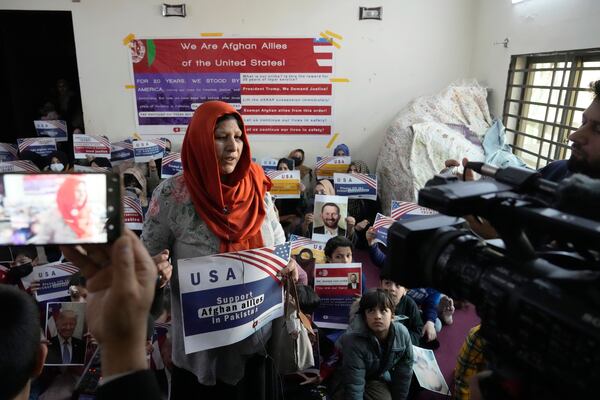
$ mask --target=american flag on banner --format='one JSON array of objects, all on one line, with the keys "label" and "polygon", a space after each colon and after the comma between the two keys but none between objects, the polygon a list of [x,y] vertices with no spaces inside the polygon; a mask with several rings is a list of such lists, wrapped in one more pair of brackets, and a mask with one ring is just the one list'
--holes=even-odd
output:
[{"label": "american flag on banner", "polygon": [[246,250],[237,252],[216,254],[214,257],[228,258],[246,263],[259,269],[266,273],[278,282],[281,282],[281,278],[278,275],[287,265],[289,261],[291,247],[290,242],[286,242],[286,243],[272,247],[267,247],[263,248]]},{"label": "american flag on banner", "polygon": [[36,173],[40,172],[36,165],[32,162],[28,160],[17,160],[15,161],[6,161],[0,162],[0,173],[19,172],[25,172]]},{"label": "american flag on banner", "polygon": [[48,156],[50,154],[56,150],[56,140],[53,138],[27,138],[17,139],[18,147],[20,152],[28,150],[36,153],[44,157]]},{"label": "american flag on banner", "polygon": [[421,206],[415,203],[409,202],[400,201],[392,200],[391,207],[391,218],[395,220],[411,218],[412,217],[426,215],[432,215],[437,214],[437,211]]},{"label": "american flag on banner", "polygon": [[271,179],[276,179],[280,176],[284,174],[290,172],[288,171],[271,170],[267,170],[269,171],[266,171],[266,175]]},{"label": "american flag on banner", "polygon": [[29,288],[33,281],[38,281],[40,286],[35,295],[37,301],[44,301],[69,297],[68,288],[68,284],[72,275],[78,272],[79,268],[68,262],[55,262],[34,267],[32,273],[21,279],[22,284],[25,289]]},{"label": "american flag on banner", "polygon": [[351,162],[351,156],[330,156],[322,157],[318,156],[315,165],[316,174],[318,179],[333,179],[334,173],[345,173],[347,172]]},{"label": "american flag on banner", "polygon": [[143,226],[144,218],[140,200],[136,197],[128,196],[123,196],[123,213],[125,226],[132,230],[142,230]]},{"label": "american flag on banner", "polygon": [[345,196],[351,199],[360,199],[377,200],[377,179],[376,175],[353,173],[334,173],[333,180],[336,195],[341,196]]},{"label": "american flag on banner", "polygon": [[182,167],[181,154],[177,152],[172,152],[165,155],[162,160],[161,169],[161,178],[167,178],[173,176],[182,171]]},{"label": "american flag on banner", "polygon": [[129,160],[133,160],[134,156],[133,146],[130,138],[122,141],[111,143],[111,157],[110,157],[112,165],[117,166],[124,162]]},{"label": "american flag on banner", "polygon": [[12,161],[17,160],[17,148],[14,144],[6,143],[0,143],[0,162],[3,161]]},{"label": "american flag on banner", "polygon": [[49,137],[54,138],[58,141],[68,141],[68,136],[67,125],[66,121],[62,120],[35,120],[34,125],[38,135],[39,136]]},{"label": "american flag on banner", "polygon": [[381,228],[389,228],[395,221],[394,219],[386,216],[379,213],[377,213],[375,221],[373,225],[374,230],[378,230]]},{"label": "american flag on banner", "polygon": [[291,250],[315,243],[317,243],[322,244],[319,242],[315,242],[312,240],[308,238],[291,234],[290,237],[291,246]]}]

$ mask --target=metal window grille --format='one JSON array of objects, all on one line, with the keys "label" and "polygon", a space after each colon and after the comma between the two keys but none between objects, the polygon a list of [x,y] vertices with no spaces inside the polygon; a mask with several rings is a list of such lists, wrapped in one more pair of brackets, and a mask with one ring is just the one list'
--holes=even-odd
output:
[{"label": "metal window grille", "polygon": [[504,124],[507,131],[513,135],[512,147],[514,153],[523,159],[530,167],[538,169],[555,160],[567,158],[571,155],[567,137],[580,125],[583,112],[593,100],[593,94],[589,89],[590,83],[600,79],[600,48],[593,49],[519,55],[512,56],[507,80],[507,87],[503,113]]}]

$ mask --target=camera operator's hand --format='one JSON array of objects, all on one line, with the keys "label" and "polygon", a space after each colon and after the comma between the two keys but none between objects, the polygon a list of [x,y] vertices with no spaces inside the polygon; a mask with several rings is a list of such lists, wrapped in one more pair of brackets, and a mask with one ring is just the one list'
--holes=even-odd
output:
[{"label": "camera operator's hand", "polygon": [[[467,164],[469,160],[465,157],[462,161],[462,165],[465,170],[464,179],[466,181],[470,181],[474,180],[474,178],[473,171],[470,169],[466,169],[466,164]],[[450,168],[459,167],[461,166],[461,164],[458,160],[450,159],[445,161],[445,165],[446,169],[441,172],[443,172]],[[455,174],[460,178],[458,179],[463,179],[463,176],[459,174]]]},{"label": "camera operator's hand", "polygon": [[102,347],[102,369],[105,377],[126,373],[147,368],[145,347],[146,339],[147,320],[155,289],[157,274],[157,267],[137,236],[127,229],[114,244],[105,246],[102,250],[109,255],[100,265],[97,261],[98,246],[90,247],[90,251],[96,254],[96,261],[88,254],[81,253],[78,246],[61,246],[61,249],[67,258],[80,268],[87,281],[88,296],[86,306],[86,317],[90,331]]},{"label": "camera operator's hand", "polygon": [[437,333],[436,331],[434,322],[431,321],[427,321],[424,325],[422,334],[426,341],[429,342],[435,340],[437,337]]}]

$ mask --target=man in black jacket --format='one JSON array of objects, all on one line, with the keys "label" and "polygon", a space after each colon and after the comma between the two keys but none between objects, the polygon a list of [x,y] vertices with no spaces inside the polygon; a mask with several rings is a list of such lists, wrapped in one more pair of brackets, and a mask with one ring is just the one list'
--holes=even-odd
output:
[{"label": "man in black jacket", "polygon": [[77,313],[72,310],[61,310],[56,320],[56,325],[58,334],[50,339],[48,346],[48,356],[45,364],[83,364],[85,353],[85,342],[82,340],[73,336],[74,330],[77,325],[78,317]]}]

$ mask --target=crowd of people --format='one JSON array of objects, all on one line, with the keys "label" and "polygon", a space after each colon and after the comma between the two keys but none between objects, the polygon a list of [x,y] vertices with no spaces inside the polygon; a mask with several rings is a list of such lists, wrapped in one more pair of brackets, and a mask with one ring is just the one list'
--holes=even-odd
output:
[{"label": "crowd of people", "polygon": [[[336,228],[324,247],[326,263],[352,264],[355,251],[366,251],[379,272],[380,281],[367,284],[365,274],[349,276],[348,289],[354,289],[361,281],[363,290],[349,310],[348,329],[338,331],[319,329],[320,358],[312,377],[302,372],[281,378],[275,371],[265,343],[274,334],[270,322],[245,339],[230,345],[187,354],[183,344],[181,297],[177,276],[178,260],[282,244],[293,234],[311,237],[315,195],[336,195],[331,180],[317,180],[315,172],[305,164],[305,151],[296,148],[278,162],[277,170],[300,170],[302,194],[299,199],[275,199],[270,195],[271,182],[260,166],[253,162],[242,116],[228,104],[214,101],[201,104],[191,119],[181,149],[183,172],[167,179],[160,179],[160,161],[115,168],[122,176],[126,192],[139,198],[146,214],[142,232],[124,230],[118,241],[107,245],[11,247],[12,262],[0,269],[0,301],[5,311],[0,334],[0,392],[0,398],[77,398],[80,388],[74,378],[91,372],[75,365],[99,346],[102,378],[95,394],[98,398],[233,398],[237,399],[286,398],[383,399],[406,399],[419,391],[413,375],[413,346],[435,349],[441,326],[453,324],[454,300],[432,288],[407,288],[394,280],[389,266],[385,266],[386,249],[375,241],[374,217],[382,209],[376,200],[350,200],[344,229],[338,226],[340,212],[333,207],[322,207],[324,230]],[[45,341],[45,304],[33,300],[39,285],[34,279],[26,290],[22,283],[35,266],[54,261],[69,261],[79,268],[69,284],[70,302],[86,302],[86,340],[90,348],[73,334],[82,321],[73,308],[63,308],[54,316],[56,335]],[[595,99],[584,114],[582,126],[569,137],[573,142],[571,160],[553,162],[541,171],[544,177],[558,182],[576,171],[600,179],[600,136],[596,129],[600,122],[600,82],[595,82]],[[470,398],[469,377],[487,366],[480,350],[484,345],[476,326],[470,333],[459,358],[454,398]],[[292,256],[280,275],[297,283],[301,294],[299,307],[309,314],[319,307],[318,298],[310,287],[316,277]],[[72,171],[73,162],[65,152],[56,152],[45,158],[23,153],[41,169],[61,173]],[[353,160],[348,173],[370,173],[365,162]],[[88,165],[112,169],[108,159],[89,159]],[[333,154],[337,156],[350,156],[350,148],[339,144]],[[68,223],[64,228],[76,231],[76,226]]]}]

